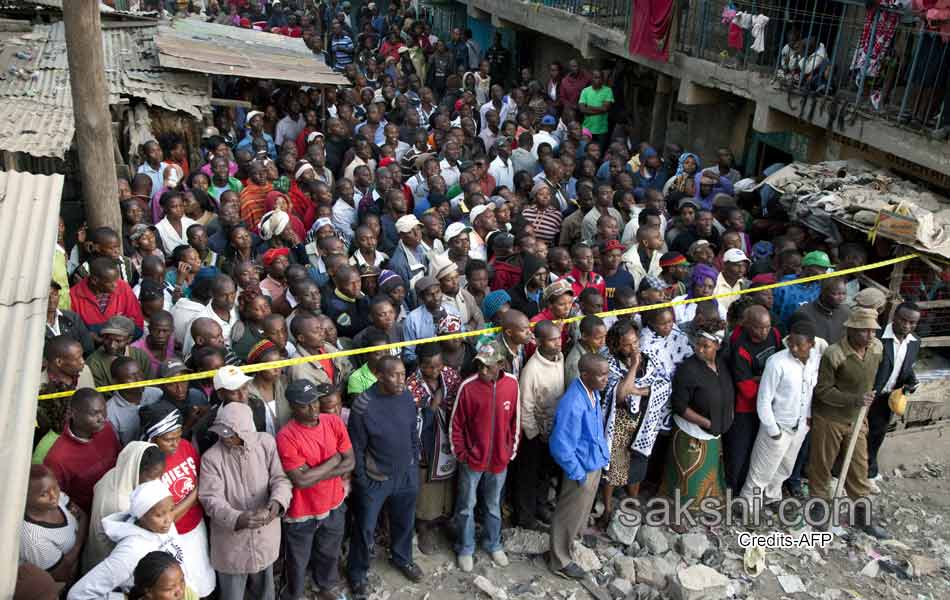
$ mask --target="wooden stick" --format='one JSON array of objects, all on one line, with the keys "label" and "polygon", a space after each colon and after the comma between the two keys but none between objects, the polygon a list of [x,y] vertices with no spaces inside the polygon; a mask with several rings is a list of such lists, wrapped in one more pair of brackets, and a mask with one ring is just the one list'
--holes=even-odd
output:
[{"label": "wooden stick", "polygon": [[833,498],[841,497],[844,490],[846,480],[851,460],[859,435],[861,429],[869,408],[867,405],[862,405],[853,425],[848,447],[842,464],[837,484]]}]

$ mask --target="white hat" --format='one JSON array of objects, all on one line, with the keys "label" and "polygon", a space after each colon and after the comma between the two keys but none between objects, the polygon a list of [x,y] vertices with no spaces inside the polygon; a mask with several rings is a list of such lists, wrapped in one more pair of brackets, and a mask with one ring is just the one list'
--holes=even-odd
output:
[{"label": "white hat", "polygon": [[467,233],[473,230],[472,228],[460,222],[453,222],[446,228],[443,239],[447,243],[462,233]]},{"label": "white hat", "polygon": [[137,519],[142,517],[157,504],[166,498],[171,496],[168,486],[160,479],[156,479],[141,484],[132,490],[129,496],[129,513]]},{"label": "white hat", "polygon": [[234,391],[238,390],[249,382],[254,379],[248,376],[235,366],[229,365],[219,369],[213,379],[213,384],[214,390],[225,389],[230,391]]},{"label": "white hat", "polygon": [[308,135],[306,139],[307,143],[312,143],[315,139],[320,138],[325,138],[324,134],[318,131],[314,131],[309,134]]},{"label": "white hat", "polygon": [[285,212],[281,210],[275,209],[264,214],[261,220],[258,228],[261,236],[264,240],[269,240],[281,234],[286,229],[290,222],[290,216]]},{"label": "white hat", "polygon": [[474,224],[477,218],[481,216],[485,212],[489,210],[489,206],[484,204],[473,207],[470,211],[469,216],[470,223]]},{"label": "white hat", "polygon": [[260,115],[262,118],[265,116],[263,112],[255,110],[252,110],[247,113],[246,117],[245,122],[248,123],[253,119],[253,117]]},{"label": "white hat", "polygon": [[449,258],[447,254],[433,254],[430,259],[428,275],[439,280],[450,275],[458,272],[458,267],[456,263]]},{"label": "white hat", "polygon": [[754,190],[757,186],[755,179],[751,178],[746,178],[738,181],[733,185],[735,193],[746,192],[750,192]]},{"label": "white hat", "polygon": [[726,251],[723,255],[723,262],[726,263],[751,262],[745,253],[741,249],[733,248]]},{"label": "white hat", "polygon": [[401,217],[396,221],[395,226],[398,233],[407,233],[412,231],[416,226],[422,226],[422,224],[414,215],[410,214]]}]

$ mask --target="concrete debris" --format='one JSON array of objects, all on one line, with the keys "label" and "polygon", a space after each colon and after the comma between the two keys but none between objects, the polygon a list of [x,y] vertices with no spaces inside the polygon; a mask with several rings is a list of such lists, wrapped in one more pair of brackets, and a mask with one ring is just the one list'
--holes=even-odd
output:
[{"label": "concrete debris", "polygon": [[638,532],[640,528],[639,522],[635,522],[630,516],[626,515],[623,511],[618,509],[614,511],[607,529],[607,535],[614,541],[625,546],[629,546],[636,541]]},{"label": "concrete debris", "polygon": [[660,528],[648,526],[642,526],[637,533],[636,541],[651,553],[659,555],[666,553],[669,549],[669,544],[666,537]]},{"label": "concrete debris", "polygon": [[676,600],[718,600],[726,595],[726,590],[730,580],[718,572],[704,565],[697,564],[678,571],[671,583],[671,596]]},{"label": "concrete debris", "polygon": [[608,589],[615,597],[626,598],[633,590],[633,584],[629,580],[622,578],[616,578],[609,584]]},{"label": "concrete debris", "polygon": [[940,565],[937,561],[929,557],[918,555],[912,555],[910,558],[910,565],[912,569],[912,575],[917,577],[933,575],[940,570]]},{"label": "concrete debris", "polygon": [[634,557],[634,562],[637,578],[637,582],[646,584],[652,587],[660,589],[665,589],[669,579],[675,572],[674,568],[665,558],[657,556]]},{"label": "concrete debris", "polygon": [[615,558],[613,564],[616,573],[618,577],[634,582],[637,581],[636,572],[636,563],[634,558],[622,555]]},{"label": "concrete debris", "polygon": [[860,572],[860,574],[866,577],[871,578],[875,578],[880,572],[880,566],[877,560],[870,560],[864,567]]},{"label": "concrete debris", "polygon": [[632,594],[628,595],[627,600],[660,600],[662,596],[657,590],[644,583],[640,583],[634,586]]},{"label": "concrete debris", "polygon": [[547,552],[550,548],[550,536],[548,533],[535,531],[519,528],[514,528],[505,531],[504,544],[505,551],[509,553],[529,555],[538,555]]},{"label": "concrete debris", "polygon": [[687,533],[677,537],[676,550],[689,562],[695,562],[702,559],[710,545],[708,538],[704,534],[698,533]]},{"label": "concrete debris", "polygon": [[585,571],[589,572],[593,571],[597,571],[602,568],[602,564],[596,553],[582,544],[574,542],[572,549],[572,553],[575,563]]},{"label": "concrete debris", "polygon": [[487,595],[494,600],[508,600],[508,595],[505,590],[496,586],[484,576],[479,575],[475,578],[473,583],[479,590]]},{"label": "concrete debris", "polygon": [[785,575],[781,575],[777,577],[778,581],[785,593],[792,594],[806,591],[806,588],[800,577],[796,575],[787,574]]}]

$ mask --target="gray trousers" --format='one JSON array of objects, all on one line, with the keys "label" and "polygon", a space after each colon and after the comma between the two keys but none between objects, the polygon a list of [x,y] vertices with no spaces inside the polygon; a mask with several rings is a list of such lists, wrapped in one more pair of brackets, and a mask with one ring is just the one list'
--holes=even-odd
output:
[{"label": "gray trousers", "polygon": [[244,600],[245,596],[258,600],[275,600],[275,590],[272,564],[264,570],[256,573],[246,574],[230,574],[218,572],[218,600]]},{"label": "gray trousers", "polygon": [[565,567],[573,561],[571,551],[573,542],[587,522],[595,500],[601,475],[601,469],[593,472],[588,472],[584,481],[575,481],[562,476],[561,490],[557,502],[551,528],[551,567],[555,570],[559,570]]}]

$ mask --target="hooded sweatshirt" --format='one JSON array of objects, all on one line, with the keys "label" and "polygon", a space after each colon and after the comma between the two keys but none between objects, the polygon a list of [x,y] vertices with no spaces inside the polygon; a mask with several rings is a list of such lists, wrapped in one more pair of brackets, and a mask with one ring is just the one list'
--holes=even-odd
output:
[{"label": "hooded sweatshirt", "polygon": [[105,534],[116,546],[111,553],[91,570],[70,589],[67,600],[98,600],[107,597],[115,588],[127,593],[133,586],[133,573],[140,560],[148,553],[154,551],[163,551],[175,557],[181,565],[187,582],[191,582],[177,531],[173,523],[167,533],[159,534],[140,527],[133,516],[127,512],[120,512],[108,516],[102,519],[102,527]]},{"label": "hooded sweatshirt", "polygon": [[526,439],[533,439],[540,435],[543,440],[547,440],[551,432],[558,402],[565,391],[565,372],[563,355],[559,352],[553,360],[546,359],[540,352],[535,352],[521,371],[519,376],[521,399],[521,425]]},{"label": "hooded sweatshirt", "polygon": [[461,463],[466,464],[472,471],[502,473],[516,454],[520,431],[520,396],[518,379],[509,373],[501,372],[497,380],[490,383],[483,382],[478,375],[471,376],[461,384],[450,422],[450,439],[453,452]]},{"label": "hooded sweatshirt", "polygon": [[234,402],[221,407],[215,421],[230,428],[241,438],[243,445],[231,449],[219,440],[201,458],[201,476],[198,483],[199,500],[210,520],[210,554],[212,567],[219,572],[233,574],[257,573],[275,562],[280,546],[280,519],[275,519],[261,528],[234,530],[241,512],[266,509],[270,501],[276,501],[285,513],[291,501],[292,485],[283,470],[273,436],[256,431],[250,407],[245,404]]},{"label": "hooded sweatshirt", "polygon": [[537,294],[534,298],[527,296],[526,284],[540,269],[545,267],[545,262],[533,255],[525,253],[523,263],[522,274],[519,282],[508,290],[508,293],[511,298],[511,308],[521,311],[530,319],[543,310],[541,289],[537,290]]},{"label": "hooded sweatshirt", "polygon": [[139,484],[139,474],[142,457],[149,447],[158,447],[153,444],[141,441],[132,441],[119,453],[115,467],[108,471],[94,486],[94,495],[89,518],[89,530],[83,553],[83,571],[89,571],[103,560],[116,546],[103,530],[103,516],[129,511],[130,494]]}]

